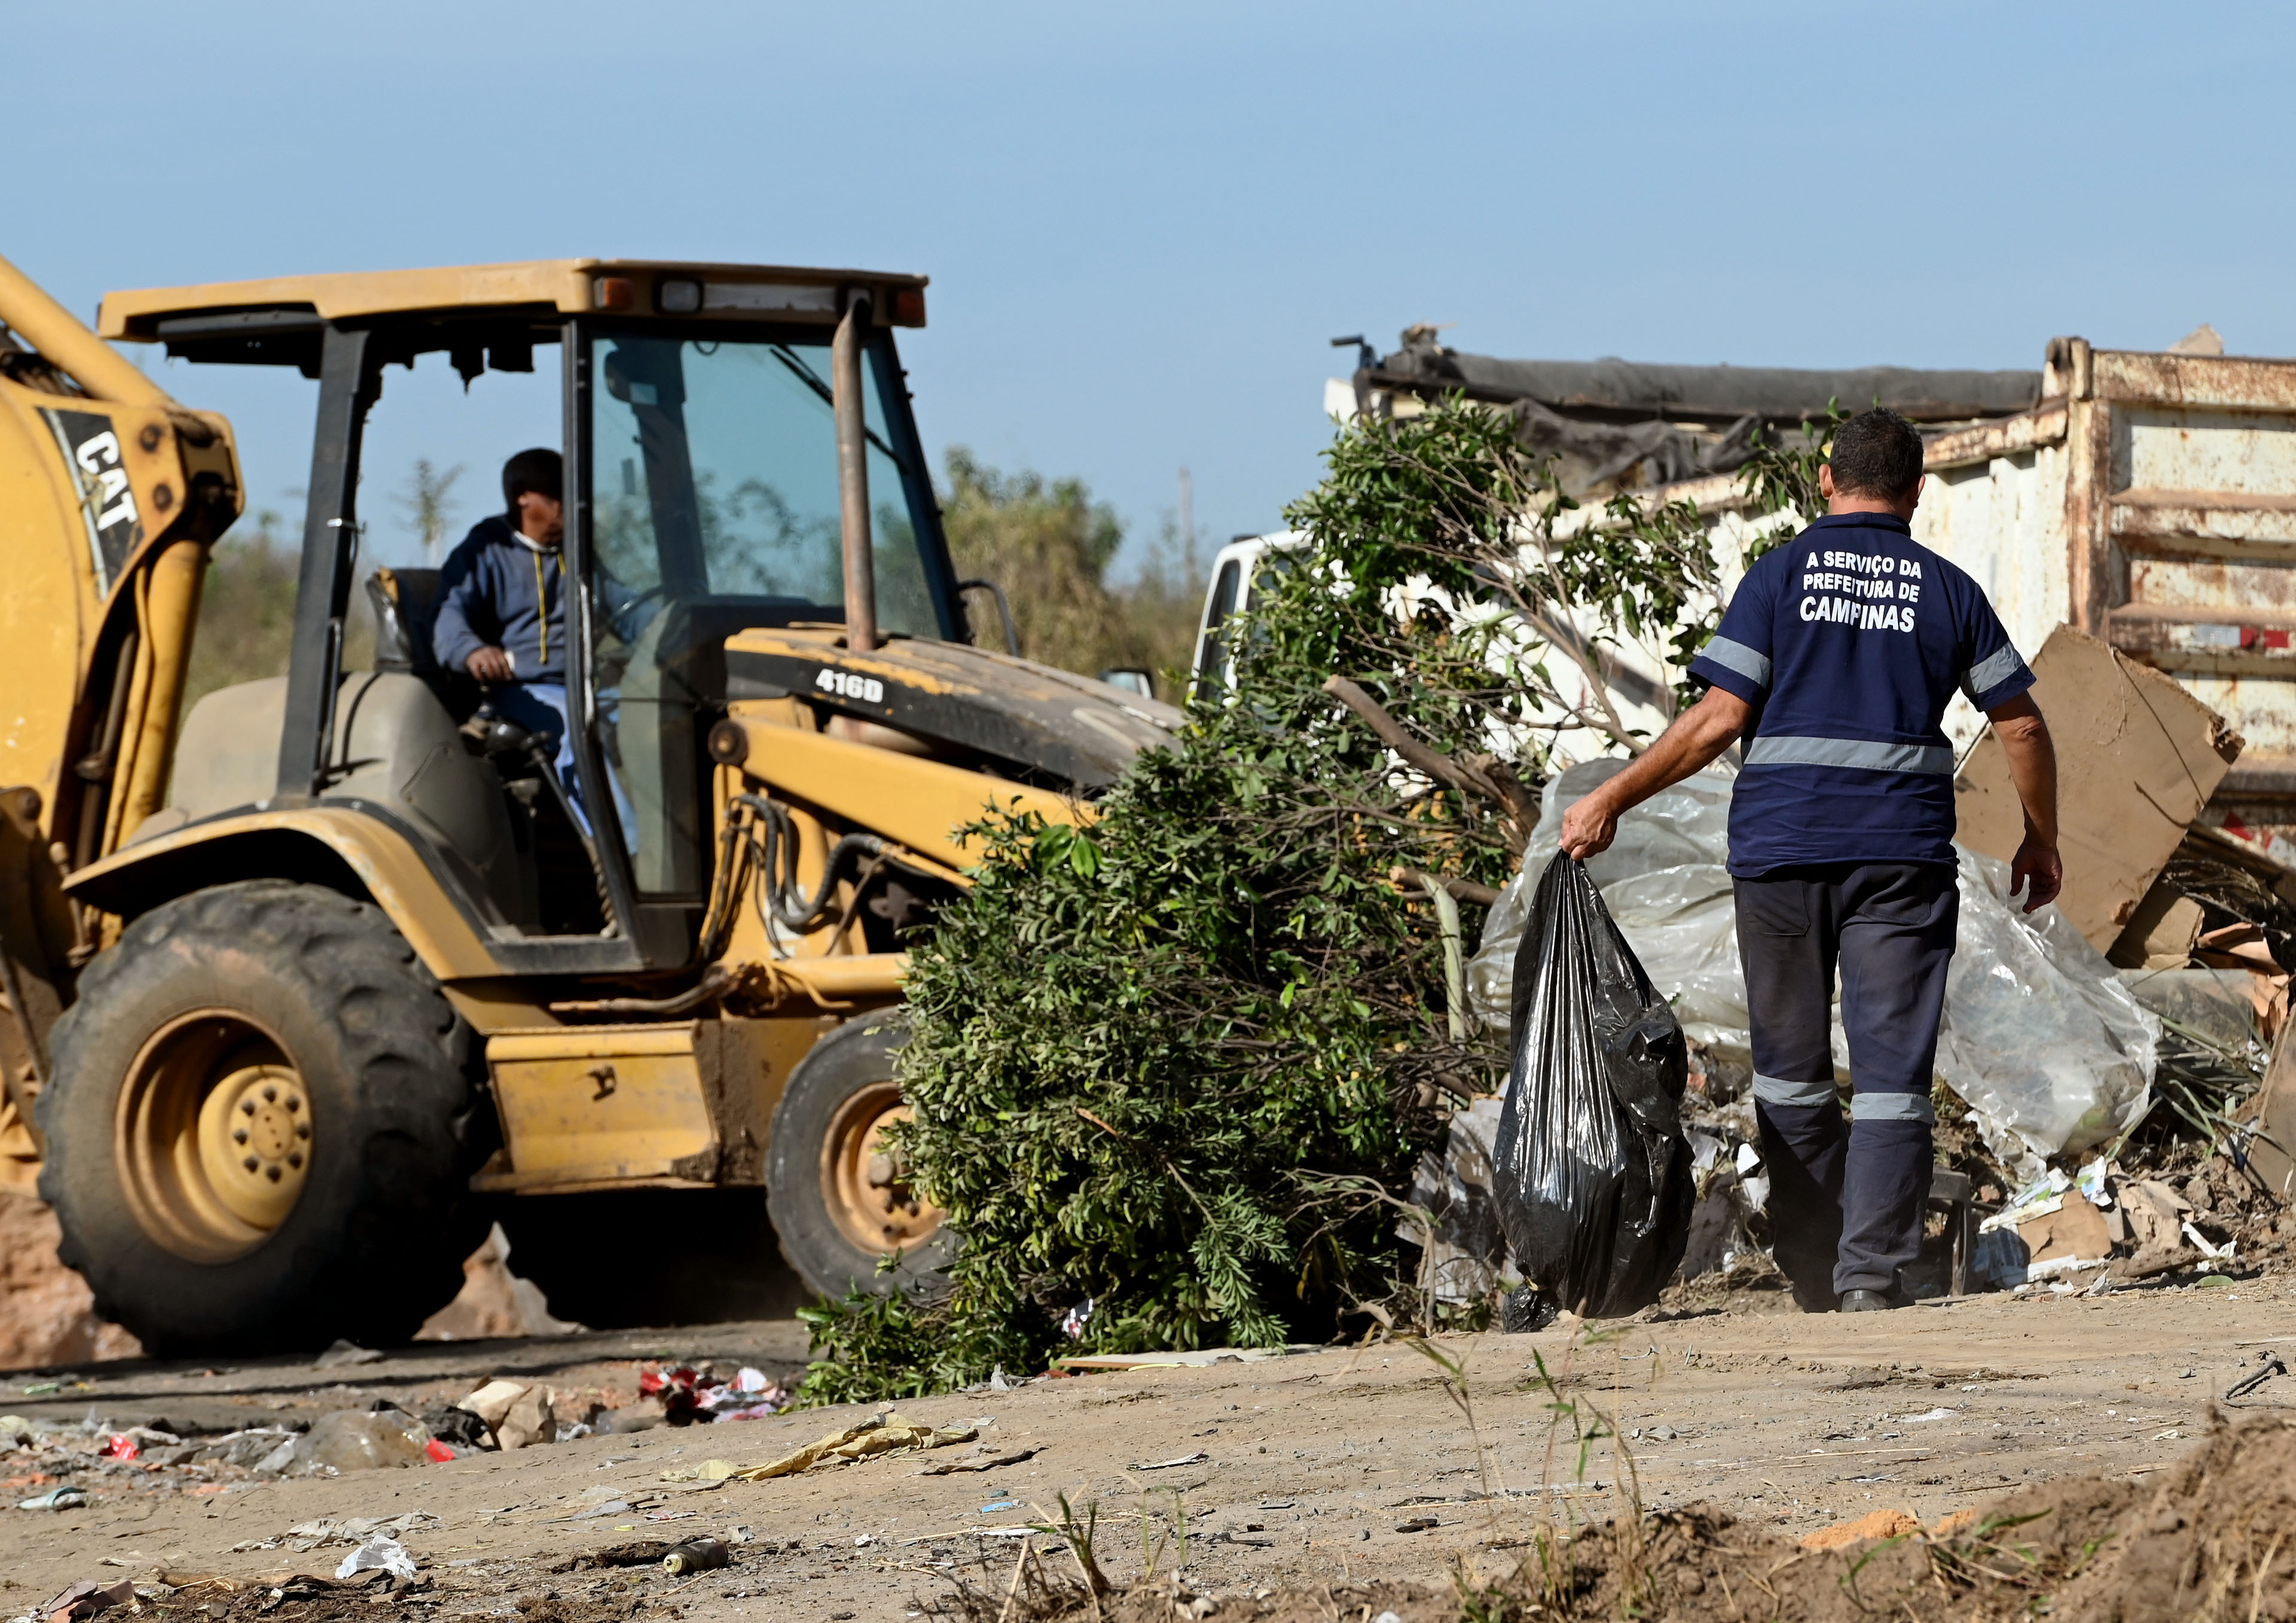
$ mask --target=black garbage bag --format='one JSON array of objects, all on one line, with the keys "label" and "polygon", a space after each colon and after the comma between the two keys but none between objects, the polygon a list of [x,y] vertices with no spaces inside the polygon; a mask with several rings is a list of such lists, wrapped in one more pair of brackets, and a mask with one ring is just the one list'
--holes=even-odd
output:
[{"label": "black garbage bag", "polygon": [[1505,1304],[1508,1329],[1536,1329],[1565,1307],[1588,1318],[1626,1316],[1652,1302],[1682,1261],[1694,1197],[1690,1149],[1678,1116],[1687,1076],[1687,1050],[1679,1023],[1643,971],[1578,860],[1558,853],[1538,883],[1513,968],[1510,1072],[1496,1141],[1496,1203],[1515,1266],[1528,1283]]}]

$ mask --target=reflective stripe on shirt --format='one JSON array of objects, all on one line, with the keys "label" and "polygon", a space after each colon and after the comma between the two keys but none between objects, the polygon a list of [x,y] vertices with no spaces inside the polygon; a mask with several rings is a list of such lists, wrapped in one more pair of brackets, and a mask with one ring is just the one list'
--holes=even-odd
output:
[{"label": "reflective stripe on shirt", "polygon": [[1758,737],[1745,753],[1745,766],[1805,765],[1905,773],[1952,775],[1955,758],[1950,746],[1907,744],[1864,740],[1766,735]]},{"label": "reflective stripe on shirt", "polygon": [[1768,657],[1742,643],[1717,635],[1703,648],[1701,655],[1765,687],[1769,685],[1773,662]]},{"label": "reflective stripe on shirt", "polygon": [[1965,675],[1963,684],[1964,693],[1973,704],[1984,693],[2021,669],[2022,663],[2014,645],[2005,643],[1997,652],[1972,668]]}]

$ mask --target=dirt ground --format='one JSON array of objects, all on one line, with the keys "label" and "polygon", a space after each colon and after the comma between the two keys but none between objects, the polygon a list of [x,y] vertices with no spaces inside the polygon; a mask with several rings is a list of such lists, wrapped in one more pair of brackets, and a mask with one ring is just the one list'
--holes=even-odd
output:
[{"label": "dirt ground", "polygon": [[[1175,1508],[1185,1524],[1185,1590],[1249,1615],[1253,1594],[1331,1593],[1315,1616],[1456,1616],[1459,1591],[1513,1574],[1541,1527],[1601,1522],[1629,1503],[1622,1476],[1651,1512],[1700,1507],[1690,1543],[1784,1540],[1884,1509],[1931,1527],[1953,1512],[2075,1478],[2149,1488],[2207,1439],[2212,1402],[2234,1421],[2296,1411],[2296,1377],[2278,1376],[2228,1405],[2226,1387],[2292,1343],[2289,1279],[2127,1288],[2101,1298],[1982,1296],[1875,1315],[1801,1317],[1762,1294],[1685,1316],[1440,1340],[1435,1349],[1464,1367],[1472,1423],[1438,1365],[1405,1345],[1041,1381],[901,1404],[906,1418],[940,1426],[977,1424],[993,1458],[1035,1452],[986,1473],[920,1475],[969,1448],[881,1458],[758,1484],[672,1480],[720,1459],[750,1466],[867,1416],[864,1410],[814,1410],[760,1421],[613,1433],[432,1465],[296,1480],[83,1457],[70,1479],[92,1502],[68,1512],[0,1511],[0,1618],[28,1612],[73,1582],[209,1571],[241,1579],[332,1571],[348,1545],[295,1548],[288,1530],[320,1519],[428,1515],[403,1537],[429,1581],[406,1594],[356,1597],[360,1617],[583,1623],[611,1617],[898,1619],[952,1609],[967,1584],[996,1611],[1014,1574],[1069,1583],[1078,1569],[1064,1540],[1026,1529],[1096,1506],[1096,1560],[1119,1587],[1144,1571],[1144,1533],[1168,1576],[1178,1559]],[[272,1360],[211,1369],[137,1360],[0,1379],[0,1411],[36,1422],[210,1432],[394,1401],[412,1411],[458,1398],[491,1375],[548,1381],[565,1411],[599,1401],[631,1418],[648,1414],[636,1380],[647,1365],[700,1360],[794,1376],[806,1350],[801,1326],[782,1320],[674,1331],[422,1345],[348,1369]],[[701,1534],[733,1537],[734,1566],[678,1578],[655,1567],[553,1570],[604,1546]],[[9,1505],[58,1483],[53,1451],[0,1455]],[[1632,1472],[1611,1439],[1571,1440],[1615,1416]]]}]

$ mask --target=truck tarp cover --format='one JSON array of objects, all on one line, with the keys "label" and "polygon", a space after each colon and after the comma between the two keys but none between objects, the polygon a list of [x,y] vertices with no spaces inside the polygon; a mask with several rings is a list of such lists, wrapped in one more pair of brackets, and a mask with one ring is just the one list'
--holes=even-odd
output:
[{"label": "truck tarp cover", "polygon": [[1540,1301],[1508,1308],[1509,1327],[1530,1328],[1562,1307],[1593,1318],[1628,1315],[1654,1301],[1684,1258],[1693,1198],[1691,1154],[1678,1113],[1687,1078],[1686,1040],[1665,998],[1653,988],[1579,861],[1558,854],[1540,879],[1515,963],[1510,1071],[1496,1141],[1495,1195],[1515,1266]]},{"label": "truck tarp cover", "polygon": [[1533,400],[1560,411],[1591,410],[1730,420],[1745,415],[1788,419],[1823,414],[1831,400],[1853,413],[1878,404],[1925,422],[2014,414],[2038,404],[2043,376],[2037,371],[1923,370],[1887,366],[1840,370],[1645,364],[1610,357],[1589,362],[1502,359],[1448,351],[1407,348],[1386,358],[1378,370],[1399,380],[1454,381],[1479,397]]}]

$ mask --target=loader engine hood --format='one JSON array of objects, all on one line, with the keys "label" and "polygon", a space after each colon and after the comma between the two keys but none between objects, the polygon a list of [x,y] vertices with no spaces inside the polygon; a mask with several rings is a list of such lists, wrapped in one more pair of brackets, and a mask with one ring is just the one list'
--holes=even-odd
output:
[{"label": "loader engine hood", "polygon": [[803,699],[821,709],[887,725],[933,744],[978,758],[1029,780],[1095,794],[1111,785],[1140,751],[1166,745],[1183,719],[1180,710],[1099,681],[965,644],[899,637],[869,653],[850,653],[834,631],[744,630],[724,645],[728,701]]}]

